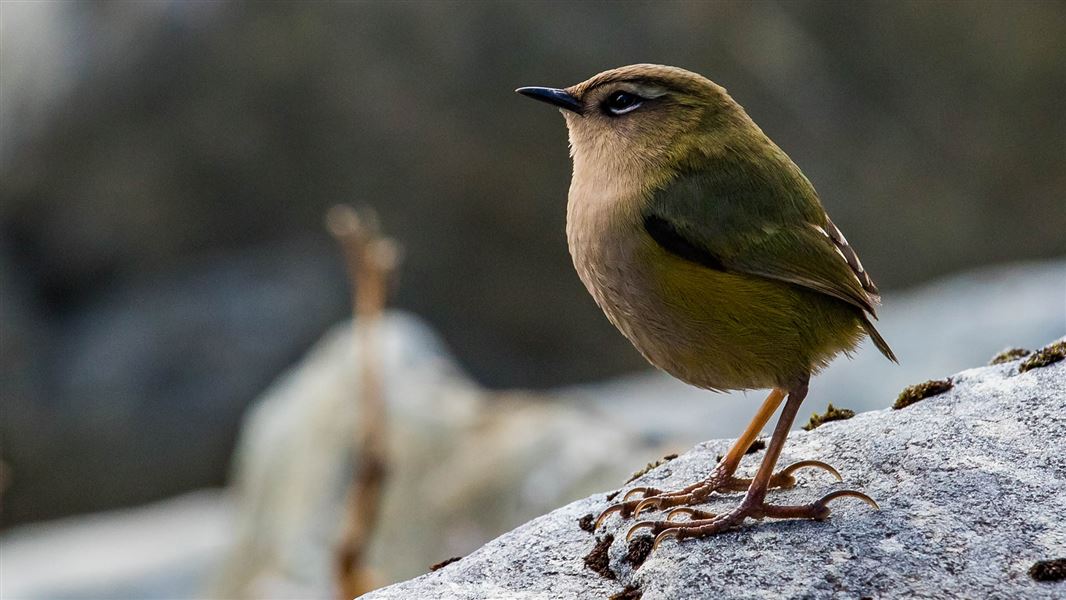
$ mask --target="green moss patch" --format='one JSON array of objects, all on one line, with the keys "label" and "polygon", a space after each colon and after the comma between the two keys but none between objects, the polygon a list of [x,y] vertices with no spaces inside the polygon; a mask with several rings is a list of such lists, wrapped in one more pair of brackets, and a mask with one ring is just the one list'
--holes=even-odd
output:
[{"label": "green moss patch", "polygon": [[826,412],[820,415],[817,412],[812,414],[807,424],[802,428],[807,431],[810,431],[828,422],[849,419],[855,416],[854,410],[834,407],[830,402],[827,407]]},{"label": "green moss patch", "polygon": [[1002,364],[1022,358],[1031,354],[1031,351],[1023,348],[1007,348],[994,356],[987,365],[992,366]]},{"label": "green moss patch", "polygon": [[1066,341],[1061,341],[1052,344],[1038,351],[1030,356],[1020,364],[1018,369],[1021,374],[1032,369],[1044,367],[1066,359]]},{"label": "green moss patch", "polygon": [[905,388],[900,394],[894,404],[893,409],[899,410],[925,399],[945,392],[953,388],[953,384],[949,378],[942,380],[931,380]]},{"label": "green moss patch", "polygon": [[907,388],[900,392],[900,399],[899,397],[891,407],[898,410],[924,400],[933,396],[947,391],[956,386],[951,383],[951,379],[931,379],[924,382]]},{"label": "green moss patch", "polygon": [[917,385],[908,387],[900,393],[900,398],[895,399],[895,403],[891,407],[898,410],[939,394],[947,391],[956,386],[951,383],[951,379],[931,379]]},{"label": "green moss patch", "polygon": [[654,469],[678,457],[678,454],[675,453],[664,456],[663,458],[651,463],[649,463],[644,467],[632,474],[625,482],[627,484],[644,475]]}]

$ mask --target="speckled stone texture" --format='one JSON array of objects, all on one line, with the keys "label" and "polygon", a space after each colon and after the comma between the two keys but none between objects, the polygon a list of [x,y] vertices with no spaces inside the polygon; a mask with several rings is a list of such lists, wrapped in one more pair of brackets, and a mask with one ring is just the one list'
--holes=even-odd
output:
[{"label": "speckled stone texture", "polygon": [[[626,561],[624,534],[632,523],[613,516],[595,536],[579,527],[579,519],[608,507],[607,494],[596,494],[535,519],[494,540],[468,556],[437,571],[366,595],[373,599],[450,598],[477,599],[520,598],[607,598],[635,585],[647,600],[666,598],[1066,598],[1066,582],[1036,582],[1027,573],[1035,561],[1066,556],[1066,361],[1019,374],[1018,360],[954,374],[954,389],[902,409],[862,413],[847,421],[831,422],[811,432],[793,431],[780,463],[819,458],[836,466],[846,479],[842,485],[821,471],[801,471],[797,488],[769,494],[773,503],[804,503],[843,486],[864,490],[880,502],[880,512],[852,499],[836,501],[829,521],[749,521],[743,528],[703,540],[667,541],[635,571]],[[729,441],[706,442],[630,484],[675,489],[705,476]],[[616,537],[609,554],[613,580],[587,569],[583,559],[601,537],[609,533]],[[739,501],[741,494],[716,496],[708,508],[720,512]],[[814,381],[809,402],[816,406],[832,396]],[[751,474],[763,454],[747,456],[740,471]]]}]

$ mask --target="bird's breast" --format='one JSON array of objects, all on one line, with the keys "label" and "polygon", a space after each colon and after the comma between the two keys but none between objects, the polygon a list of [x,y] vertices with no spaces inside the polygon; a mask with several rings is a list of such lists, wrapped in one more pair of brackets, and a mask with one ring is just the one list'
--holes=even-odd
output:
[{"label": "bird's breast", "polygon": [[572,195],[568,206],[567,235],[569,248],[577,274],[593,298],[612,323],[642,352],[657,345],[660,334],[669,331],[669,327],[659,323],[665,313],[653,278],[654,274],[647,261],[647,239],[640,226],[639,219],[627,213],[624,202],[589,201],[587,197]]}]

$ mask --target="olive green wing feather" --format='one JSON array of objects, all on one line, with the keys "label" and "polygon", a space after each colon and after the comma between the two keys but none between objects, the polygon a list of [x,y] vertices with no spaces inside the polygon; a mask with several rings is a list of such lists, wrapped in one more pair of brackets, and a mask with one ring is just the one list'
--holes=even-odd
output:
[{"label": "olive green wing feather", "polygon": [[764,225],[764,230],[753,235],[738,236],[737,243],[723,260],[728,269],[784,281],[812,289],[848,302],[875,316],[875,301],[867,292],[843,255],[838,253],[831,241],[817,231],[814,226],[794,225],[778,228],[772,225]]},{"label": "olive green wing feather", "polygon": [[[643,212],[643,227],[657,243],[671,253],[711,268],[769,278],[808,288],[849,303],[876,318],[875,308],[880,299],[876,288],[845,238],[827,217],[809,183],[789,160],[788,168],[756,171],[725,161],[711,168],[680,176],[653,193]],[[895,359],[886,343],[864,316],[875,345],[891,359]]]}]

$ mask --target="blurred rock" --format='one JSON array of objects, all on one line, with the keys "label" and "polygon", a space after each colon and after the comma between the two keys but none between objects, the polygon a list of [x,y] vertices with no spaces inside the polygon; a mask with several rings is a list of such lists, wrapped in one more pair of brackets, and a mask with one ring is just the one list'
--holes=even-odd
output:
[{"label": "blurred rock", "polygon": [[[392,312],[379,325],[380,352],[387,402],[391,458],[381,519],[369,561],[384,582],[410,577],[451,556],[467,553],[498,532],[560,502],[624,480],[634,467],[667,452],[661,445],[634,435],[585,409],[541,395],[521,392],[497,393],[479,387],[460,371],[435,334],[416,318]],[[342,503],[351,473],[351,456],[358,417],[359,359],[350,324],[338,325],[304,360],[269,390],[247,417],[236,457],[235,486],[238,500],[237,538],[212,596],[231,598],[330,597],[332,593],[332,554],[342,522]]]},{"label": "blurred rock", "polygon": [[23,526],[6,532],[0,540],[0,554],[3,558],[3,576],[0,580],[0,597],[15,600],[163,600],[200,598],[211,573],[229,543],[229,527],[232,521],[232,502],[219,490],[201,491],[142,507]]},{"label": "blurred rock", "polygon": [[[702,540],[666,541],[636,569],[627,559],[626,532],[633,522],[612,517],[595,536],[577,526],[582,515],[599,513],[611,504],[603,494],[595,494],[522,525],[451,565],[413,580],[364,595],[366,599],[608,598],[628,590],[627,598],[737,598],[1062,598],[1064,582],[1037,582],[1027,574],[1034,562],[1066,556],[1066,529],[1060,516],[1066,512],[1066,454],[1052,451],[1066,436],[1066,362],[1019,374],[1016,362],[964,371],[953,376],[954,389],[904,409],[869,412],[807,432],[793,432],[780,461],[784,464],[803,459],[829,460],[844,474],[845,484],[829,484],[825,476],[806,474],[794,490],[770,493],[771,503],[803,504],[844,485],[866,491],[881,504],[878,512],[857,501],[836,500],[829,521],[764,521]],[[727,439],[705,443],[633,483],[673,490],[704,477],[728,443]],[[614,535],[606,566],[612,577],[607,578],[588,568],[582,559],[606,535]],[[736,503],[740,495],[714,496],[709,510],[720,513]]]}]

